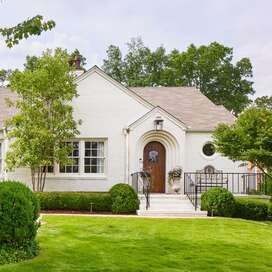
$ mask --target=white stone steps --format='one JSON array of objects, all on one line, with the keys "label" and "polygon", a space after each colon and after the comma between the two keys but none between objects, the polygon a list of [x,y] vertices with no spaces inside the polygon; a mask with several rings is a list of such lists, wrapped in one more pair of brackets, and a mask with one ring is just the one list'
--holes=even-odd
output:
[{"label": "white stone steps", "polygon": [[207,216],[207,212],[203,211],[195,210],[192,204],[189,200],[186,195],[168,194],[150,194],[150,206],[148,210],[146,210],[146,201],[144,195],[139,195],[140,201],[140,207],[136,214],[143,216],[160,217],[203,217]]},{"label": "white stone steps", "polygon": [[138,209],[137,214],[141,216],[160,217],[200,217],[205,217],[207,216],[207,212],[203,211],[188,211],[182,210],[184,211],[180,211],[170,210],[172,211],[166,210],[139,210]]}]

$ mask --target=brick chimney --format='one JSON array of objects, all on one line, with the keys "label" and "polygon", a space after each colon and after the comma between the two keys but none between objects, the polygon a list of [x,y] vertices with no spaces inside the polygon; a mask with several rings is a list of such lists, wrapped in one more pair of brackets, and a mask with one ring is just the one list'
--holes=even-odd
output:
[{"label": "brick chimney", "polygon": [[84,73],[85,72],[84,68],[81,67],[81,61],[79,56],[78,55],[76,56],[72,59],[69,62],[69,63],[71,66],[72,68],[73,66],[73,72],[77,77]]}]

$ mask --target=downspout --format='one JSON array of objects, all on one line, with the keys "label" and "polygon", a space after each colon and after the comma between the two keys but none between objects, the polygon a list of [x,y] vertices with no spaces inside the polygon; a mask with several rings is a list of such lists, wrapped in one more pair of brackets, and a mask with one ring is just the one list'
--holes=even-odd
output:
[{"label": "downspout", "polygon": [[125,138],[125,167],[124,176],[124,180],[128,185],[129,183],[129,168],[130,170],[129,163],[129,132],[130,132],[129,128],[124,128],[123,130]]}]

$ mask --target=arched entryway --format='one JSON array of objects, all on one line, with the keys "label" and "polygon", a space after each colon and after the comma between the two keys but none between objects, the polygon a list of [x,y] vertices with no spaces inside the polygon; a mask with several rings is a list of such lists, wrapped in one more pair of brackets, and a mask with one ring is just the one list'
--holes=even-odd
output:
[{"label": "arched entryway", "polygon": [[160,142],[156,141],[152,141],[152,142],[147,143],[144,148],[143,161],[143,166],[144,170],[149,171],[151,175],[152,185],[151,192],[156,193],[165,193],[165,184],[166,162],[166,153],[165,148]]}]

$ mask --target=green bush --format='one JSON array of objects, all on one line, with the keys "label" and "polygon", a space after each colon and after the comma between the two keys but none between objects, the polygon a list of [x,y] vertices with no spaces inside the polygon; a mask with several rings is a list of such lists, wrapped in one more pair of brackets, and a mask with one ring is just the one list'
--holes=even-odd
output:
[{"label": "green bush", "polygon": [[[260,193],[267,195],[268,195],[272,196],[272,179],[270,177],[266,176],[265,177],[263,183],[261,184],[259,189]],[[269,173],[272,174],[272,172]]]},{"label": "green bush", "polygon": [[35,239],[39,225],[37,221],[39,214],[39,202],[37,198],[28,187],[19,182],[13,181],[0,182],[0,264],[16,262],[36,256],[38,252],[38,247]]},{"label": "green bush", "polygon": [[39,205],[35,195],[31,191],[31,190],[21,183],[13,181],[8,181],[0,183],[0,244],[15,244],[19,245],[24,243],[35,239],[36,233],[38,228],[38,224],[36,222],[39,212]]},{"label": "green bush", "polygon": [[137,209],[139,209],[139,200],[137,195],[133,188],[130,185],[122,183],[120,183],[115,185],[111,188],[110,193],[112,204],[112,211],[115,213],[132,213],[136,212]]},{"label": "green bush", "polygon": [[36,193],[40,201],[41,209],[44,210],[63,210],[86,211],[90,211],[91,202],[93,207],[93,211],[111,211],[111,199],[109,193],[104,193],[82,192],[44,192],[40,193]]},{"label": "green bush", "polygon": [[20,245],[15,245],[11,246],[7,244],[0,245],[0,265],[19,262],[28,259],[30,259],[38,255],[39,249],[37,242],[35,240],[33,241],[25,242],[25,243],[19,246]]},{"label": "green bush", "polygon": [[268,220],[269,218],[269,212],[271,212],[270,203],[266,203],[261,201],[257,199],[252,199],[244,197],[240,197],[242,198],[236,198],[235,201],[235,208],[234,217],[246,219],[257,220]]},{"label": "green bush", "polygon": [[208,212],[209,215],[213,215],[231,217],[234,211],[235,205],[235,201],[233,196],[231,192],[224,188],[216,187],[217,188],[212,188],[210,189],[206,192],[202,194],[201,199],[201,210],[209,211]]}]

